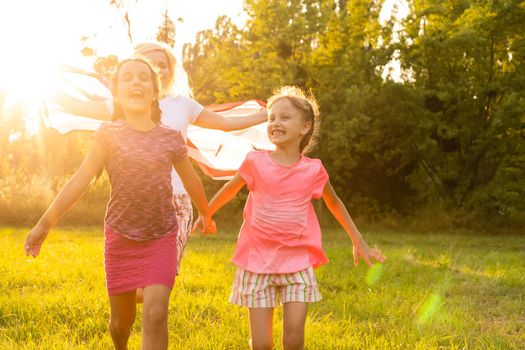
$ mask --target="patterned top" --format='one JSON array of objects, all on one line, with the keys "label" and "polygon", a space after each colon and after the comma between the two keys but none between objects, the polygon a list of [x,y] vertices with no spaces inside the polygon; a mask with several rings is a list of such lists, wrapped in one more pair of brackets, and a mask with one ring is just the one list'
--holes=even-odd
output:
[{"label": "patterned top", "polygon": [[[161,119],[161,123],[173,129],[181,131],[182,135],[186,141],[187,138],[188,127],[195,122],[200,114],[205,109],[202,105],[192,99],[186,97],[181,95],[167,95],[159,101],[159,106],[162,112]],[[172,186],[174,194],[187,194],[187,193],[178,174],[174,168],[172,171]],[[113,115],[114,111],[113,100],[110,99],[105,101],[110,115]]]},{"label": "patterned top", "polygon": [[258,273],[292,273],[300,271],[311,266],[317,267],[329,261],[322,248],[321,231],[312,203],[312,199],[320,199],[329,176],[320,160],[301,156],[300,160],[290,166],[284,166],[277,163],[270,156],[271,151],[255,151],[249,153],[238,171],[245,182],[250,192],[244,208],[244,220],[232,260],[235,265],[247,271]]},{"label": "patterned top", "polygon": [[147,131],[136,130],[123,120],[103,123],[96,132],[94,137],[106,157],[105,167],[108,174],[111,186],[111,193],[106,212],[105,225],[110,229],[130,239],[140,241],[158,238],[178,229],[175,209],[172,199],[171,172],[173,164],[183,159],[187,154],[187,149],[183,138],[180,132],[162,125],[158,125]]}]

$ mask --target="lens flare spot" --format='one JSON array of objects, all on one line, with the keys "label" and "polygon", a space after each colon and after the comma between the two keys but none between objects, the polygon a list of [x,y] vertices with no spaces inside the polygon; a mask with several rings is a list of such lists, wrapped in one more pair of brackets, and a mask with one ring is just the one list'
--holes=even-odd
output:
[{"label": "lens flare spot", "polygon": [[383,270],[383,264],[377,263],[372,266],[367,272],[365,280],[368,286],[372,286],[377,283],[381,276],[382,276]]},{"label": "lens flare spot", "polygon": [[427,299],[422,306],[418,313],[418,323],[424,324],[430,320],[437,312],[442,304],[442,298],[440,294],[436,293],[432,293]]}]

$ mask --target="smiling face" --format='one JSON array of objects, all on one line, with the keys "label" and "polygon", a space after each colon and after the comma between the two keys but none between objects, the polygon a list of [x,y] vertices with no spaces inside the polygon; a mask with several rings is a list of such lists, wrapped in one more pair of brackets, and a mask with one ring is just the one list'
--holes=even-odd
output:
[{"label": "smiling face", "polygon": [[119,104],[125,112],[138,113],[151,113],[152,102],[157,98],[157,94],[154,79],[156,79],[150,68],[145,62],[138,60],[130,60],[123,63],[117,73],[116,80],[113,81],[115,85],[113,91],[114,98]]},{"label": "smiling face", "polygon": [[154,50],[150,51],[144,52],[144,56],[149,59],[154,66],[157,70],[160,79],[162,84],[163,89],[167,89],[172,78],[170,70],[170,62],[167,56],[164,51],[158,50]]},{"label": "smiling face", "polygon": [[311,128],[311,123],[305,121],[300,111],[292,104],[288,98],[281,98],[272,104],[271,108],[269,111],[269,119],[267,127],[267,133],[270,141],[278,147],[281,148],[295,147],[300,150],[299,146],[301,141]]}]

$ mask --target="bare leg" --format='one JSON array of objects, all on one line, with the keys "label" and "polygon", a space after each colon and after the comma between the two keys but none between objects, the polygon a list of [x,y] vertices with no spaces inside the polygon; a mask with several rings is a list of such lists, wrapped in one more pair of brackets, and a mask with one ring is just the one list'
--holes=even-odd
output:
[{"label": "bare leg", "polygon": [[302,302],[289,302],[284,304],[283,321],[283,350],[300,350],[304,349],[304,344],[305,322],[308,309],[308,303]]},{"label": "bare leg", "polygon": [[115,349],[120,350],[127,350],[127,344],[130,334],[131,328],[134,322],[136,314],[135,297],[135,291],[131,291],[109,297],[111,312],[109,324],[109,329]]},{"label": "bare leg", "polygon": [[167,321],[168,317],[168,309],[171,290],[170,288],[164,285],[153,285],[149,286],[146,286],[143,291],[143,297],[144,301],[143,306],[143,328],[142,332],[143,336],[142,343],[142,349],[146,350],[161,349],[167,349],[168,345],[168,325]]},{"label": "bare leg", "polygon": [[174,204],[176,208],[177,221],[179,225],[179,230],[177,238],[177,267],[176,274],[179,275],[180,271],[180,267],[184,251],[189,239],[193,222],[193,211],[191,199],[188,195],[178,194],[174,194],[173,199]]},{"label": "bare leg", "polygon": [[273,308],[249,308],[250,318],[251,344],[252,350],[271,350],[273,347]]},{"label": "bare leg", "polygon": [[138,304],[142,304],[143,302],[143,293],[144,289],[142,288],[137,288],[136,291],[136,303]]}]

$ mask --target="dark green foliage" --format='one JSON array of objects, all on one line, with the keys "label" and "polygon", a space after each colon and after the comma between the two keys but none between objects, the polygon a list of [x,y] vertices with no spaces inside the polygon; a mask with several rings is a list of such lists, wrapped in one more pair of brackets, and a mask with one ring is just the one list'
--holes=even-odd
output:
[{"label": "dark green foliage", "polygon": [[[381,26],[378,21],[381,2],[359,1],[247,0],[244,5],[250,17],[244,29],[238,29],[224,17],[219,19],[215,30],[201,33],[195,45],[186,47],[184,58],[197,99],[205,103],[250,98],[267,98],[275,86],[298,85],[313,91],[319,100],[323,117],[320,143],[314,155],[322,159],[339,194],[354,212],[372,216],[387,213],[409,214],[424,206],[438,206],[449,210],[470,212],[475,219],[512,216],[525,210],[524,129],[525,101],[525,75],[523,62],[525,57],[525,8],[519,1],[446,1],[434,2],[414,1],[409,15],[401,21],[402,29],[396,31],[396,20],[392,19]],[[384,66],[395,56],[402,66],[400,83],[382,77]],[[209,84],[209,76],[213,76],[213,84]]]}]

